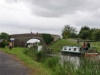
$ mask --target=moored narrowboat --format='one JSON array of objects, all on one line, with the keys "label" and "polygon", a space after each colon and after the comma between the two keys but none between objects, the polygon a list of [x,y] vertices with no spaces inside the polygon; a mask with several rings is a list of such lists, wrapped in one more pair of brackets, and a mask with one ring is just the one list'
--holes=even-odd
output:
[{"label": "moored narrowboat", "polygon": [[[82,45],[81,47],[79,44],[81,42],[88,42],[86,43],[93,42],[98,42],[96,41],[89,41],[91,40],[85,41],[87,40],[83,41],[85,40],[81,41],[78,40],[78,46],[63,46],[62,50],[61,48],[61,53],[65,54],[63,53],[65,53],[77,55],[83,55],[87,57],[91,56],[89,57],[94,56],[98,56],[99,54],[96,47],[98,46],[94,47],[96,46],[91,46],[88,48],[87,47],[85,51]],[[92,45],[92,43],[90,44]]]},{"label": "moored narrowboat", "polygon": [[64,53],[62,54],[66,53],[70,54],[79,55],[83,54],[83,51],[81,47],[79,46],[63,46],[62,50],[61,48],[61,53]]}]

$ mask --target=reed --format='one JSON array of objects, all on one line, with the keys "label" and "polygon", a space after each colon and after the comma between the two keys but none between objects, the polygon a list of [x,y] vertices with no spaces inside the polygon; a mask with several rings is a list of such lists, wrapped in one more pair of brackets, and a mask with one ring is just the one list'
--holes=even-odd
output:
[{"label": "reed", "polygon": [[[81,58],[80,60],[80,64],[78,65],[74,64],[74,62],[72,62],[69,60],[70,61],[65,61],[64,60],[63,65],[64,66],[60,65],[57,67],[55,72],[54,75],[100,75],[100,60],[96,60],[92,58],[93,59],[87,58]],[[77,66],[77,67],[76,68],[76,66]]]},{"label": "reed", "polygon": [[44,51],[43,53],[43,50],[39,52],[36,50],[32,48],[30,49],[27,51],[27,49],[24,53],[28,54],[29,55],[34,58],[34,59],[42,64],[46,67],[50,69],[51,69],[52,73],[52,75],[100,75],[100,60],[99,59],[95,59],[95,57],[93,58],[90,57],[88,58],[83,57],[81,58],[80,59],[79,65],[75,64],[75,62],[72,62],[69,57],[69,60],[63,61],[63,62],[61,65],[59,57],[54,56],[52,57],[47,57],[45,53]]}]

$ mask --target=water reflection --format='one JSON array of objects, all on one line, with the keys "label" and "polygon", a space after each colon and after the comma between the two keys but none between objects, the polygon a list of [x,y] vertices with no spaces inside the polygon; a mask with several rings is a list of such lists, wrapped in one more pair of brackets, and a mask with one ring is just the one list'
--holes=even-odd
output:
[{"label": "water reflection", "polygon": [[69,61],[74,64],[78,66],[79,65],[80,57],[79,56],[75,56],[65,55],[60,55],[60,62],[62,66],[63,64],[63,62],[68,61]]},{"label": "water reflection", "polygon": [[[63,64],[63,62],[68,61],[69,61],[75,65],[76,65],[76,68],[80,63],[80,59],[83,59],[79,56],[64,55],[60,54],[59,56],[60,58],[60,62],[62,66]],[[100,55],[97,57],[88,57],[94,60],[95,58],[95,60],[99,60],[100,59]]]}]

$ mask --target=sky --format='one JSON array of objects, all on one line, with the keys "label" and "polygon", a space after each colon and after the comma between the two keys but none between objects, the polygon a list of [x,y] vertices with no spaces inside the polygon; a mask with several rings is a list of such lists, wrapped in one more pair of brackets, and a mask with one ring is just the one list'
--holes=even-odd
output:
[{"label": "sky", "polygon": [[61,35],[62,29],[63,29],[65,25],[70,25],[71,27],[75,27],[78,32],[80,30],[82,26],[89,26],[91,28],[100,28],[100,0],[0,0],[0,33],[3,32],[5,32],[9,34],[18,34],[27,33],[31,33],[31,30],[34,33],[47,33]]}]

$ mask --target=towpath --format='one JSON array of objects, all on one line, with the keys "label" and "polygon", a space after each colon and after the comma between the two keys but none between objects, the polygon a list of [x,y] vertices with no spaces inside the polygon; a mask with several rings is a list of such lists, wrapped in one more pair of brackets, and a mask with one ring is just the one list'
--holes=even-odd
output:
[{"label": "towpath", "polygon": [[1,51],[0,52],[0,75],[31,75],[30,72],[30,70],[26,67],[21,64],[18,60],[19,59],[14,59],[16,58],[11,55],[5,53]]}]

